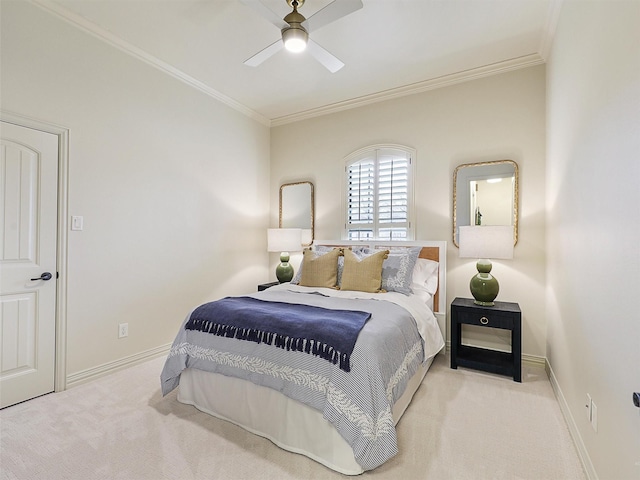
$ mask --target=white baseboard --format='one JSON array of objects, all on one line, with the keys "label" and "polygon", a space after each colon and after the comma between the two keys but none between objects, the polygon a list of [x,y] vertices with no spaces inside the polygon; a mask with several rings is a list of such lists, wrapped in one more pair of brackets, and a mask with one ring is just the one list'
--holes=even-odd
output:
[{"label": "white baseboard", "polygon": [[522,363],[525,364],[538,367],[545,368],[546,364],[546,358],[532,355],[528,354],[522,354]]},{"label": "white baseboard", "polygon": [[[586,475],[589,480],[598,480],[598,476],[593,465],[568,405],[547,358],[526,354],[522,354],[522,363],[537,367],[543,367],[547,374],[564,418],[566,422],[579,457]],[[446,352],[450,356],[451,346],[450,341],[446,341]]]},{"label": "white baseboard", "polygon": [[66,376],[66,388],[68,389],[106,375],[160,356],[168,354],[171,344],[168,344],[157,347],[111,362]]},{"label": "white baseboard", "polygon": [[571,412],[553,371],[547,360],[545,358],[545,369],[547,373],[558,402],[568,427],[579,457],[585,471],[586,475],[589,480],[599,480],[595,470]]}]

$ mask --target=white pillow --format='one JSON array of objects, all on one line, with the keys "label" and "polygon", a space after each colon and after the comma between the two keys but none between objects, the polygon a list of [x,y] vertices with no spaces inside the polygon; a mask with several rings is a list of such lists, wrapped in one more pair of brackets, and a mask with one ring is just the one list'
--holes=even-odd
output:
[{"label": "white pillow", "polygon": [[424,286],[424,284],[420,285],[416,284],[417,283],[412,283],[411,288],[413,295],[421,299],[423,303],[425,303],[433,311],[433,297],[427,290]]},{"label": "white pillow", "polygon": [[412,290],[424,288],[430,295],[434,295],[437,290],[439,280],[438,271],[439,263],[428,259],[418,258],[413,271],[412,284]]}]

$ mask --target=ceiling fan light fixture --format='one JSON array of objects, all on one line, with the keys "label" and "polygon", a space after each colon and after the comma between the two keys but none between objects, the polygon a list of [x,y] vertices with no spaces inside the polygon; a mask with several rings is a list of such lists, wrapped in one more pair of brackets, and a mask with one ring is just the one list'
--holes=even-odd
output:
[{"label": "ceiling fan light fixture", "polygon": [[[244,64],[253,67],[257,66],[283,49],[294,52],[308,51],[310,55],[332,73],[338,72],[345,64],[310,38],[308,31],[312,32],[357,10],[363,8],[362,0],[323,0],[329,3],[312,14],[308,20],[297,10],[304,5],[305,0],[286,0],[287,5],[293,9],[282,19],[273,11],[262,2],[265,0],[238,0],[242,3],[254,9],[280,30],[282,37],[243,62]],[[277,0],[268,0],[272,2]]]},{"label": "ceiling fan light fixture", "polygon": [[293,27],[291,28],[287,28],[282,30],[282,38],[286,49],[291,52],[298,53],[303,51],[306,49],[308,38],[308,33],[304,28],[300,27]]}]

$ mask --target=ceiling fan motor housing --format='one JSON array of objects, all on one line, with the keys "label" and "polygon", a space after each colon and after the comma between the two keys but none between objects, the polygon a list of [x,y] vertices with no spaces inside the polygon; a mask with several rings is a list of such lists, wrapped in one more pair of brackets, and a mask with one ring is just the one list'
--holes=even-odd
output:
[{"label": "ceiling fan motor housing", "polygon": [[288,23],[288,27],[286,27],[281,30],[282,38],[286,48],[292,51],[302,51],[306,46],[308,39],[308,32],[301,24],[307,19],[297,11],[297,7],[303,3],[293,0],[291,3],[293,11],[284,17],[284,21]]}]

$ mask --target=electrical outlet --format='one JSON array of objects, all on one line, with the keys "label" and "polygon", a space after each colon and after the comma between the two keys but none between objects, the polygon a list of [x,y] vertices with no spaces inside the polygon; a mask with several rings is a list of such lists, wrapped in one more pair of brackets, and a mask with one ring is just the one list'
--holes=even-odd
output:
[{"label": "electrical outlet", "polygon": [[124,338],[128,336],[128,323],[123,323],[118,325],[118,338]]},{"label": "electrical outlet", "polygon": [[592,401],[591,404],[591,424],[595,432],[597,432],[597,423],[598,419],[597,408],[596,404]]},{"label": "electrical outlet", "polygon": [[585,406],[586,408],[587,419],[590,423],[591,422],[592,414],[592,410],[591,412],[592,406],[592,400],[591,396],[587,392],[586,397],[586,402]]}]

